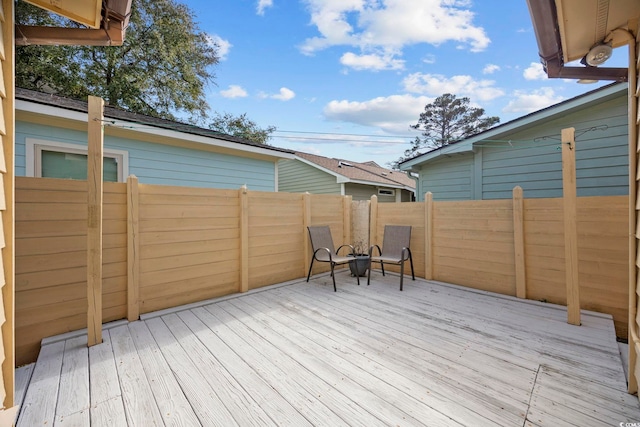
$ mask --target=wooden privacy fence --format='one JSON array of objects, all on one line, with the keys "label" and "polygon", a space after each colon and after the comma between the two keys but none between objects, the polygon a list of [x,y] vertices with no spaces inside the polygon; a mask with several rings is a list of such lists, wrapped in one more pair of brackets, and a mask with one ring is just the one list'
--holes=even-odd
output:
[{"label": "wooden privacy fence", "polygon": [[[351,197],[259,192],[162,186],[138,184],[134,176],[126,183],[104,183],[103,286],[103,318],[105,322],[124,318],[135,319],[140,314],[303,277],[307,269],[306,224],[330,224],[335,243],[349,242]],[[16,285],[16,352],[18,365],[36,360],[41,338],[87,327],[87,181],[18,177],[16,181]],[[314,267],[315,272],[325,271],[325,266]]]},{"label": "wooden privacy fence", "polygon": [[[389,204],[372,203],[371,222],[371,241],[381,243],[385,224],[412,225],[411,247],[417,276],[518,297],[566,305],[566,293],[563,198],[523,199],[516,189],[513,200],[447,201],[432,202],[428,193],[423,203]],[[604,197],[581,197],[577,199],[578,269],[581,308],[613,315],[617,336],[627,339],[628,292],[628,196],[608,196]]]},{"label": "wooden privacy fence", "polygon": [[[139,314],[305,277],[311,255],[305,226],[329,224],[335,244],[352,243],[352,204],[351,197],[160,186],[139,184],[133,176],[126,183],[104,183],[102,320],[136,319]],[[370,201],[370,215],[354,215],[353,221],[370,221],[370,225],[354,224],[354,229],[370,231],[370,243],[381,243],[384,224],[412,225],[412,252],[417,275],[484,290],[562,304],[566,301],[565,285],[562,199],[527,199],[451,202],[435,202],[378,204],[375,197]],[[36,359],[41,338],[87,327],[87,182],[79,181],[17,177],[16,188],[16,363],[27,363]],[[578,229],[580,296],[582,308],[613,314],[618,335],[626,338],[627,294],[627,196],[578,198]],[[327,271],[324,263],[313,272]]]}]

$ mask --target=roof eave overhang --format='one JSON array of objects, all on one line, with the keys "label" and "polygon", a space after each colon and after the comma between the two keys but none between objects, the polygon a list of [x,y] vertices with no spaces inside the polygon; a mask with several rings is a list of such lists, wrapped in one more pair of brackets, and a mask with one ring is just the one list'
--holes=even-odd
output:
[{"label": "roof eave overhang", "polygon": [[30,45],[72,45],[95,46],[119,46],[123,44],[130,16],[132,0],[103,0],[95,2],[95,8],[94,17],[75,14],[73,8],[79,5],[79,1],[63,4],[59,2],[38,0],[26,0],[37,6],[55,13],[89,27],[90,28],[70,28],[35,26],[15,25],[15,44],[19,46]]},{"label": "roof eave overhang", "polygon": [[[253,145],[246,145],[212,137],[192,134],[188,134],[174,130],[131,122],[121,119],[117,119],[116,126],[121,130],[140,134],[144,134],[181,141],[186,141],[211,147],[216,147],[220,149],[230,150],[247,155],[257,155],[270,157],[276,159],[294,159],[295,157],[293,153],[278,151]],[[70,110],[54,106],[45,105],[25,100],[16,99],[16,110],[43,116],[58,117],[77,122],[87,123],[88,119],[88,114],[84,112]]]},{"label": "roof eave overhang", "polygon": [[583,79],[588,80],[606,80],[623,82],[628,80],[628,69],[611,67],[568,67],[564,65],[563,52],[555,0],[527,0],[539,50],[540,59],[549,78]]}]

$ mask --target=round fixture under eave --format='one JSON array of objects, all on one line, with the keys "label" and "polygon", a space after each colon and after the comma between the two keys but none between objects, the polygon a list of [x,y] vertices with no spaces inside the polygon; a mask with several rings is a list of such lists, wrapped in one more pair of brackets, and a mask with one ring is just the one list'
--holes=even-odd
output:
[{"label": "round fixture under eave", "polygon": [[608,60],[611,56],[613,50],[611,44],[607,44],[603,43],[592,47],[586,55],[584,59],[587,65],[592,66],[598,66],[602,64]]}]

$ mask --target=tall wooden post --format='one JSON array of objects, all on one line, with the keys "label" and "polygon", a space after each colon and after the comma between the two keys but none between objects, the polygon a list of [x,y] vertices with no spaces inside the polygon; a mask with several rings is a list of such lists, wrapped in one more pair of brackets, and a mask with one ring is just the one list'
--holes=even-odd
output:
[{"label": "tall wooden post", "polygon": [[562,151],[563,193],[564,227],[565,261],[568,324],[581,325],[580,312],[579,285],[578,274],[577,232],[576,185],[575,150],[575,128],[562,129],[561,137]]},{"label": "tall wooden post", "polygon": [[246,185],[243,185],[240,190],[240,272],[240,292],[247,292],[249,288],[249,213],[248,190]]},{"label": "tall wooden post", "polygon": [[372,195],[370,202],[370,214],[369,218],[370,222],[369,233],[370,231],[369,245],[381,244],[379,243],[377,236],[378,209],[378,199],[376,195]]},{"label": "tall wooden post", "polygon": [[311,245],[308,230],[308,228],[311,224],[311,196],[309,192],[305,192],[302,197],[303,207],[303,230],[302,230],[304,238],[303,237],[304,243],[304,259],[302,267],[303,278],[307,273],[307,268],[311,261]]},{"label": "tall wooden post", "polygon": [[433,213],[434,212],[433,205],[433,195],[430,191],[425,194],[425,213],[424,211],[425,219],[425,280],[433,280],[434,273],[433,258],[433,220],[434,222]]},{"label": "tall wooden post", "polygon": [[134,321],[138,319],[140,310],[139,303],[139,195],[138,180],[135,175],[130,175],[127,180],[127,231],[128,245],[127,258],[128,274],[127,297],[127,317],[129,321]]},{"label": "tall wooden post", "polygon": [[89,96],[88,103],[88,171],[87,183],[88,191],[87,267],[87,288],[88,310],[87,317],[88,345],[92,346],[102,342],[102,225],[103,191],[103,121],[104,101],[98,97]]},{"label": "tall wooden post", "polygon": [[516,290],[516,297],[526,299],[526,284],[525,261],[524,234],[524,209],[523,190],[519,185],[513,188],[513,216],[514,238],[514,254],[515,268]]}]

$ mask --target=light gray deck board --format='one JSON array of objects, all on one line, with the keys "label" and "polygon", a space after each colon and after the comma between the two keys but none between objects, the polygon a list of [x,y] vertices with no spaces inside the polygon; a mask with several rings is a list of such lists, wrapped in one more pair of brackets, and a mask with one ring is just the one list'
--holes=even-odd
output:
[{"label": "light gray deck board", "polygon": [[27,427],[39,425],[53,425],[56,414],[56,410],[62,363],[64,352],[64,342],[60,342],[43,347],[40,352],[20,413],[17,425]]},{"label": "light gray deck board", "polygon": [[31,363],[15,369],[15,405],[22,406],[23,401],[34,369],[35,367],[35,363]]},{"label": "light gray deck board", "polygon": [[166,426],[196,425],[201,424],[179,385],[154,338],[144,322],[131,322],[128,327],[141,359],[145,361],[143,368],[152,387],[156,402]]},{"label": "light gray deck board", "polygon": [[127,422],[130,426],[160,426],[164,424],[155,401],[152,389],[145,375],[142,364],[146,362],[142,360],[137,352],[127,326],[121,326],[110,330],[110,336],[120,384]]},{"label": "light gray deck board", "polygon": [[91,402],[90,417],[92,426],[103,426],[126,425],[126,417],[113,349],[111,343],[111,336],[109,330],[103,330],[103,342],[89,348],[90,377],[90,390]]},{"label": "light gray deck board", "polygon": [[[374,274],[371,286],[357,286],[347,272],[337,272],[338,292],[333,292],[329,275],[317,275],[309,284],[303,280],[145,316],[145,320],[105,330],[103,343],[87,350],[81,338],[46,341],[26,392],[18,425],[89,425],[103,426],[115,425],[370,426],[397,425],[462,426],[608,426],[640,421],[639,399],[626,393],[626,383],[610,315],[583,313],[583,327],[567,325],[565,308],[424,280],[406,281],[403,293],[397,289],[398,276]],[[29,377],[26,368],[20,374]]]}]

